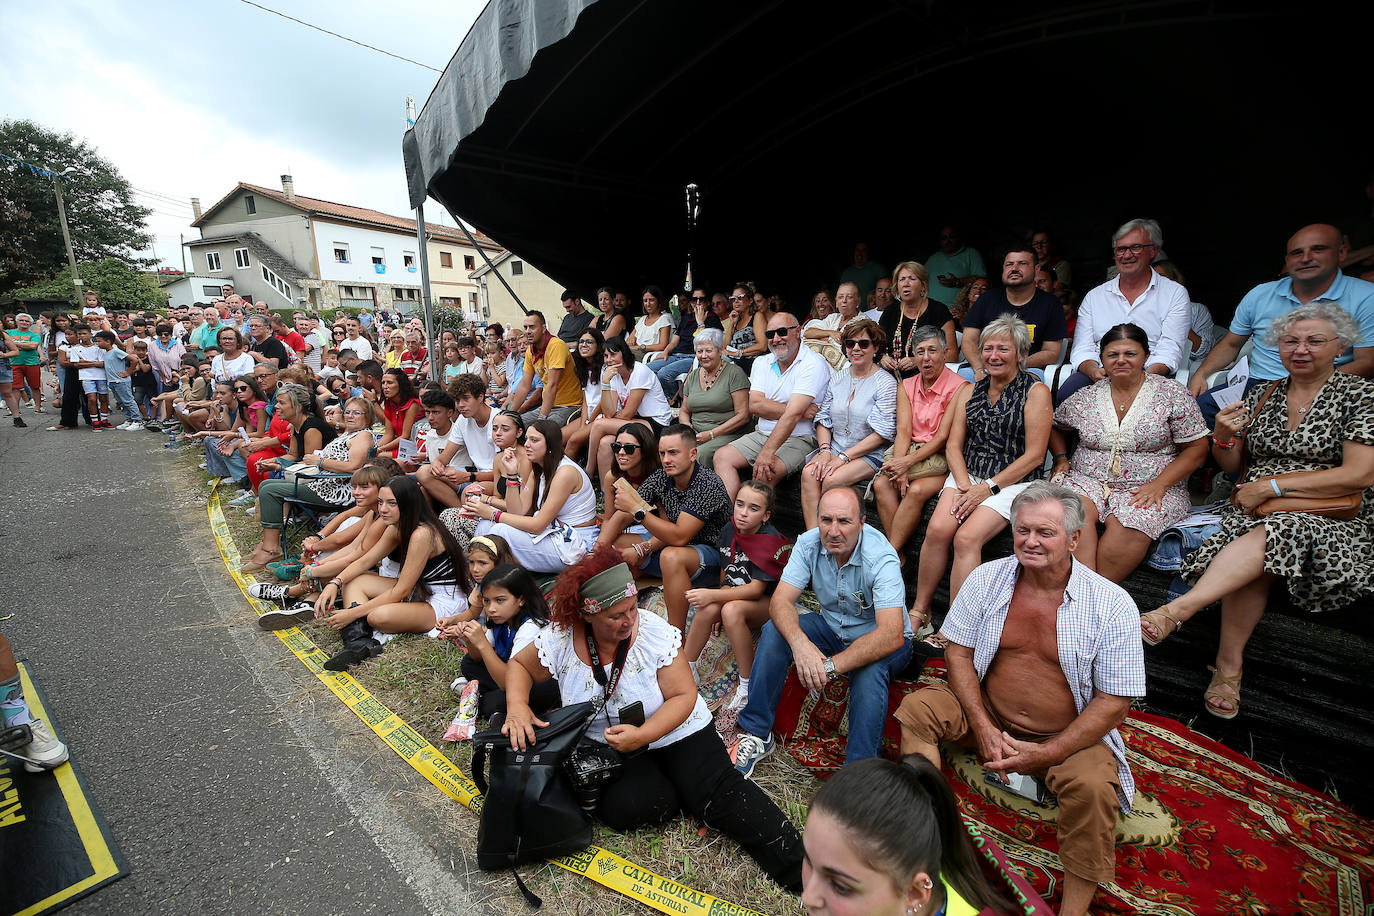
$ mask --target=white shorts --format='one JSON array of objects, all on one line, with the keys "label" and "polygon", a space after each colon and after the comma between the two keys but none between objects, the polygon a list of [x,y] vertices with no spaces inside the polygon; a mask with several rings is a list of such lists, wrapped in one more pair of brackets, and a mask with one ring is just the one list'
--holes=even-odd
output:
[{"label": "white shorts", "polygon": [[[999,493],[990,496],[980,504],[979,508],[986,507],[996,512],[1010,523],[1011,505],[1016,496],[1029,486],[1030,481],[1001,487]],[[954,476],[951,472],[946,478],[943,490],[958,489]],[[985,482],[985,478],[969,475],[970,483],[975,485]]]}]

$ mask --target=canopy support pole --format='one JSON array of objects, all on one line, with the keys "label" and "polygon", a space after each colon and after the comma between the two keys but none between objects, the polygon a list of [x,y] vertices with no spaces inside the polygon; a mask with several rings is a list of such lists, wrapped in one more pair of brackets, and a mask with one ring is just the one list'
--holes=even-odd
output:
[{"label": "canopy support pole", "polygon": [[427,249],[427,237],[422,201],[415,209],[417,233],[418,254],[420,263],[422,306],[424,322],[425,339],[429,348],[430,378],[435,382],[441,381],[440,377],[442,358],[435,358],[436,345],[433,322],[434,322]]},{"label": "canopy support pole", "polygon": [[523,313],[528,315],[530,310],[526,308],[522,301],[499,271],[496,266],[487,255],[484,249],[476,240],[460,218],[455,220],[459,227],[496,277],[510,294]]}]

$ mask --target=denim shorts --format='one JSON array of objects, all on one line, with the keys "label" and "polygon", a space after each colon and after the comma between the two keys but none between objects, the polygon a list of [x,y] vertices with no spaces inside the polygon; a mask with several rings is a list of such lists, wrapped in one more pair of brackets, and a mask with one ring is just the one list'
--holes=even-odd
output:
[{"label": "denim shorts", "polygon": [[10,383],[13,379],[13,371],[7,361],[0,361],[0,383]]},{"label": "denim shorts", "polygon": [[86,379],[81,382],[83,390],[86,394],[93,393],[103,395],[108,394],[108,383],[106,379]]},{"label": "denim shorts", "polygon": [[[694,586],[698,578],[709,569],[714,569],[717,573],[716,580],[719,578],[720,560],[720,553],[718,549],[700,544],[689,545],[697,552],[699,559],[699,565],[697,571],[691,576]],[[662,574],[659,551],[649,556],[641,570],[645,574],[661,578]],[[719,581],[713,581],[709,585],[717,585]]]}]

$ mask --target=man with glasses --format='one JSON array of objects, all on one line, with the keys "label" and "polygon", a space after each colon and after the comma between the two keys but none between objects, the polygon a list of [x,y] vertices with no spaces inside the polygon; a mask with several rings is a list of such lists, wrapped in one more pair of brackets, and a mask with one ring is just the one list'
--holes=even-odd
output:
[{"label": "man with glasses", "polygon": [[783,479],[801,469],[817,446],[814,418],[829,388],[830,365],[822,356],[802,345],[800,324],[792,314],[784,312],[770,316],[765,335],[769,353],[755,360],[750,373],[750,411],[758,420],[756,430],[719,449],[713,457],[714,469],[724,482],[732,503],[740,485],[740,471],[752,465],[752,477],[776,487]]},{"label": "man with glasses", "polygon": [[1099,360],[1099,345],[1104,334],[1117,324],[1132,323],[1144,330],[1149,342],[1148,373],[1171,377],[1189,352],[1188,335],[1191,317],[1190,297],[1183,286],[1154,272],[1151,265],[1162,245],[1162,231],[1155,220],[1133,219],[1122,225],[1113,236],[1113,253],[1118,274],[1108,281],[1088,292],[1080,303],[1070,361],[1077,369],[1060,388],[1054,400],[1059,403],[1081,388],[1107,376]]},{"label": "man with glasses", "polygon": [[929,285],[928,297],[944,304],[947,308],[953,306],[963,286],[974,276],[986,276],[987,272],[981,255],[974,249],[964,244],[959,231],[954,225],[945,225],[940,232],[940,248],[926,259],[925,266],[932,281]]},{"label": "man with glasses", "polygon": [[527,425],[539,419],[551,419],[560,426],[566,425],[573,412],[582,406],[584,393],[578,381],[568,345],[562,340],[549,332],[542,311],[531,311],[525,316],[524,325],[528,346],[523,366],[523,374],[518,386],[505,405],[508,410],[527,402],[533,389],[533,379],[537,377],[543,384],[542,396],[537,406],[522,415]]},{"label": "man with glasses", "polygon": [[1374,284],[1345,275],[1339,266],[1349,253],[1340,229],[1323,223],[1304,227],[1288,240],[1285,256],[1285,278],[1261,284],[1249,291],[1240,303],[1225,337],[1217,343],[1190,379],[1189,390],[1196,396],[1209,428],[1213,428],[1219,407],[1212,393],[1227,385],[1225,379],[1217,388],[1207,389],[1207,378],[1211,373],[1231,365],[1247,339],[1254,341],[1249,358],[1249,376],[1245,390],[1286,377],[1276,344],[1266,338],[1273,320],[1296,307],[1316,301],[1331,302],[1346,310],[1358,323],[1364,339],[1335,359],[1337,370],[1369,378],[1374,377]]},{"label": "man with glasses", "polygon": [[192,331],[189,337],[189,350],[203,354],[206,349],[216,346],[218,341],[218,334],[221,327],[219,311],[212,307],[208,307],[202,312],[203,322]]},{"label": "man with glasses", "polygon": [[571,347],[575,344],[582,333],[591,325],[594,316],[586,309],[579,294],[572,290],[564,290],[561,296],[561,302],[566,313],[560,324],[557,336]]},{"label": "man with glasses", "polygon": [[202,348],[196,343],[198,332],[205,322],[204,314],[205,304],[197,302],[187,311],[187,318],[183,325],[183,342],[187,344],[188,351],[200,357]]}]

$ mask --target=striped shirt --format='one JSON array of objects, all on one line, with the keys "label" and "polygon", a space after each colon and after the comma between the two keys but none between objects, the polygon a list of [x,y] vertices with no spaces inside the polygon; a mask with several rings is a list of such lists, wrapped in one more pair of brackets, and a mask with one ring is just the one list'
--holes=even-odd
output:
[{"label": "striped shirt", "polygon": [[[1121,588],[1075,560],[1057,620],[1058,660],[1080,715],[1098,691],[1118,697],[1145,697],[1146,684],[1138,609],[1129,595]],[[982,564],[965,580],[941,628],[941,635],[950,642],[974,649],[973,662],[979,681],[983,680],[997,653],[1021,565],[1014,556]],[[1117,761],[1119,784],[1118,799],[1123,812],[1130,813],[1135,787],[1126,759],[1124,741],[1115,727],[1103,737]]]},{"label": "striped shirt", "polygon": [[[832,430],[832,445],[837,450],[846,450],[876,432],[887,444],[895,438],[898,384],[893,374],[876,367],[867,378],[856,379],[849,369],[833,375],[824,401],[815,419],[815,424]],[[875,450],[880,455],[885,445],[879,445]]]}]

